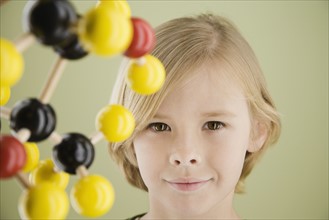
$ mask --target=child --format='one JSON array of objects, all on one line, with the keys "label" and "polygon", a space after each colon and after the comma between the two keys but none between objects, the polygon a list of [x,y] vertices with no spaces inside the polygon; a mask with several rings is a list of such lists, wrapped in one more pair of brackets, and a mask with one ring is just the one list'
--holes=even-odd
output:
[{"label": "child", "polygon": [[196,17],[178,18],[165,23],[156,29],[157,44],[152,54],[161,60],[165,67],[167,75],[163,88],[152,96],[142,96],[135,93],[126,86],[123,74],[118,76],[111,102],[122,105],[131,110],[136,120],[136,129],[131,138],[121,143],[110,143],[110,153],[124,171],[127,179],[131,184],[148,192],[149,200],[149,211],[131,219],[240,219],[232,204],[234,194],[243,192],[243,183],[255,164],[268,147],[278,139],[280,132],[280,119],[266,86],[265,80],[254,53],[246,41],[229,21],[221,17],[210,14],[203,14]]}]

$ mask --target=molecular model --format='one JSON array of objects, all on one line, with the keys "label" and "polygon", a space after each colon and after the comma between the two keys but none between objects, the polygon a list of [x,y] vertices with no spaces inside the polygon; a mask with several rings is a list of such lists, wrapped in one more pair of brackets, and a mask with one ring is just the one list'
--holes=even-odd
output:
[{"label": "molecular model", "polygon": [[[52,96],[68,61],[80,59],[90,53],[101,56],[110,56],[122,54],[127,65],[126,78],[126,83],[132,90],[141,95],[149,95],[158,91],[163,85],[165,78],[165,71],[161,62],[156,58],[148,54],[152,50],[155,43],[154,31],[147,22],[140,18],[132,17],[128,2],[121,0],[101,0],[84,15],[78,14],[71,3],[67,0],[36,0],[27,2],[24,9],[24,33],[14,42],[1,38],[0,73],[1,94],[0,98],[1,110],[1,118],[9,121],[11,134],[0,134],[0,180],[15,177],[24,188],[18,204],[19,214],[22,219],[65,219],[68,213],[70,204],[77,213],[87,217],[98,217],[103,215],[111,209],[114,201],[114,190],[110,182],[105,178],[99,175],[88,174],[88,169],[94,161],[94,145],[104,138],[109,142],[120,142],[130,137],[135,127],[135,120],[129,109],[117,104],[109,104],[100,110],[96,118],[96,131],[90,136],[75,132],[59,135],[56,131],[56,113],[50,102]],[[19,81],[23,73],[24,63],[21,53],[36,41],[50,48],[59,56],[51,70],[39,97],[19,101],[12,107],[5,106],[10,98],[10,88]],[[50,158],[39,162],[39,152],[37,143],[47,139],[54,143]],[[66,193],[65,189],[69,181],[69,175],[78,175],[79,178],[70,191],[70,198]]]}]

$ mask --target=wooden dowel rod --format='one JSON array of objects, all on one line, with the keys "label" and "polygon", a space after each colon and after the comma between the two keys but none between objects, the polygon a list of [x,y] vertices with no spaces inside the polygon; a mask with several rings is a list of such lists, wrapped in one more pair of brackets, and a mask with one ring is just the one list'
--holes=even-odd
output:
[{"label": "wooden dowel rod", "polygon": [[56,165],[55,163],[54,165],[53,172],[58,173],[62,172],[63,171],[59,169]]},{"label": "wooden dowel rod", "polygon": [[97,144],[99,142],[104,138],[103,134],[99,131],[96,132],[90,136],[90,140],[93,145]]},{"label": "wooden dowel rod", "polygon": [[22,129],[20,129],[16,134],[17,139],[18,138],[21,143],[23,143],[28,142],[26,141],[30,138],[31,134],[30,130],[29,130],[25,128]]},{"label": "wooden dowel rod", "polygon": [[146,61],[145,57],[141,57],[137,59],[136,58],[135,62],[137,65],[142,66],[146,63]]},{"label": "wooden dowel rod", "polygon": [[10,118],[11,109],[10,108],[2,107],[4,106],[0,107],[0,117],[5,119],[7,120],[11,119]]},{"label": "wooden dowel rod", "polygon": [[35,41],[35,37],[30,33],[24,33],[24,34],[19,37],[19,38],[15,40],[14,44],[15,44],[16,49],[22,53],[23,52],[32,45]]},{"label": "wooden dowel rod", "polygon": [[50,140],[54,142],[54,144],[58,144],[62,142],[62,138],[61,135],[54,131],[55,132],[52,132],[50,136],[49,135]]},{"label": "wooden dowel rod", "polygon": [[85,166],[82,165],[80,166],[76,169],[76,172],[80,178],[82,178],[88,175],[89,174],[88,171]]},{"label": "wooden dowel rod", "polygon": [[43,103],[49,103],[49,101],[61,77],[67,63],[68,62],[64,59],[60,57],[58,57],[54,65],[49,73],[49,75],[40,95],[39,100]]},{"label": "wooden dowel rod", "polygon": [[20,172],[22,171],[18,172],[15,176],[19,183],[25,188],[26,188],[26,189],[31,187],[31,185],[29,181],[27,176],[22,172]]}]

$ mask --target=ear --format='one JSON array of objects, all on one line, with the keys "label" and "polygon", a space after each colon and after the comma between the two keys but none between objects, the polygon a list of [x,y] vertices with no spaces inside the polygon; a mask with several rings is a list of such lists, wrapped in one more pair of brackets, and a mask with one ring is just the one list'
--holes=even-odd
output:
[{"label": "ear", "polygon": [[250,143],[247,150],[248,152],[253,153],[259,151],[263,146],[268,136],[268,130],[265,124],[260,122],[257,119],[254,124],[252,129],[253,129],[251,137]]}]

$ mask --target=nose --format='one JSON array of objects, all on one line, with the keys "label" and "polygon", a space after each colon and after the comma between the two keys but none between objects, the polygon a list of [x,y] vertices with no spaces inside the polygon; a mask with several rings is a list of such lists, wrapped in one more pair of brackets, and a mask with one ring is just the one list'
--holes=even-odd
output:
[{"label": "nose", "polygon": [[190,166],[199,164],[201,162],[199,158],[196,157],[198,156],[188,156],[184,157],[177,154],[170,156],[170,164],[174,165],[175,166]]},{"label": "nose", "polygon": [[193,140],[189,140],[191,141],[183,141],[185,142],[179,141],[173,144],[173,150],[171,154],[170,153],[169,161],[171,165],[178,166],[195,166],[201,163],[202,159],[200,149],[197,145],[199,144]]}]

